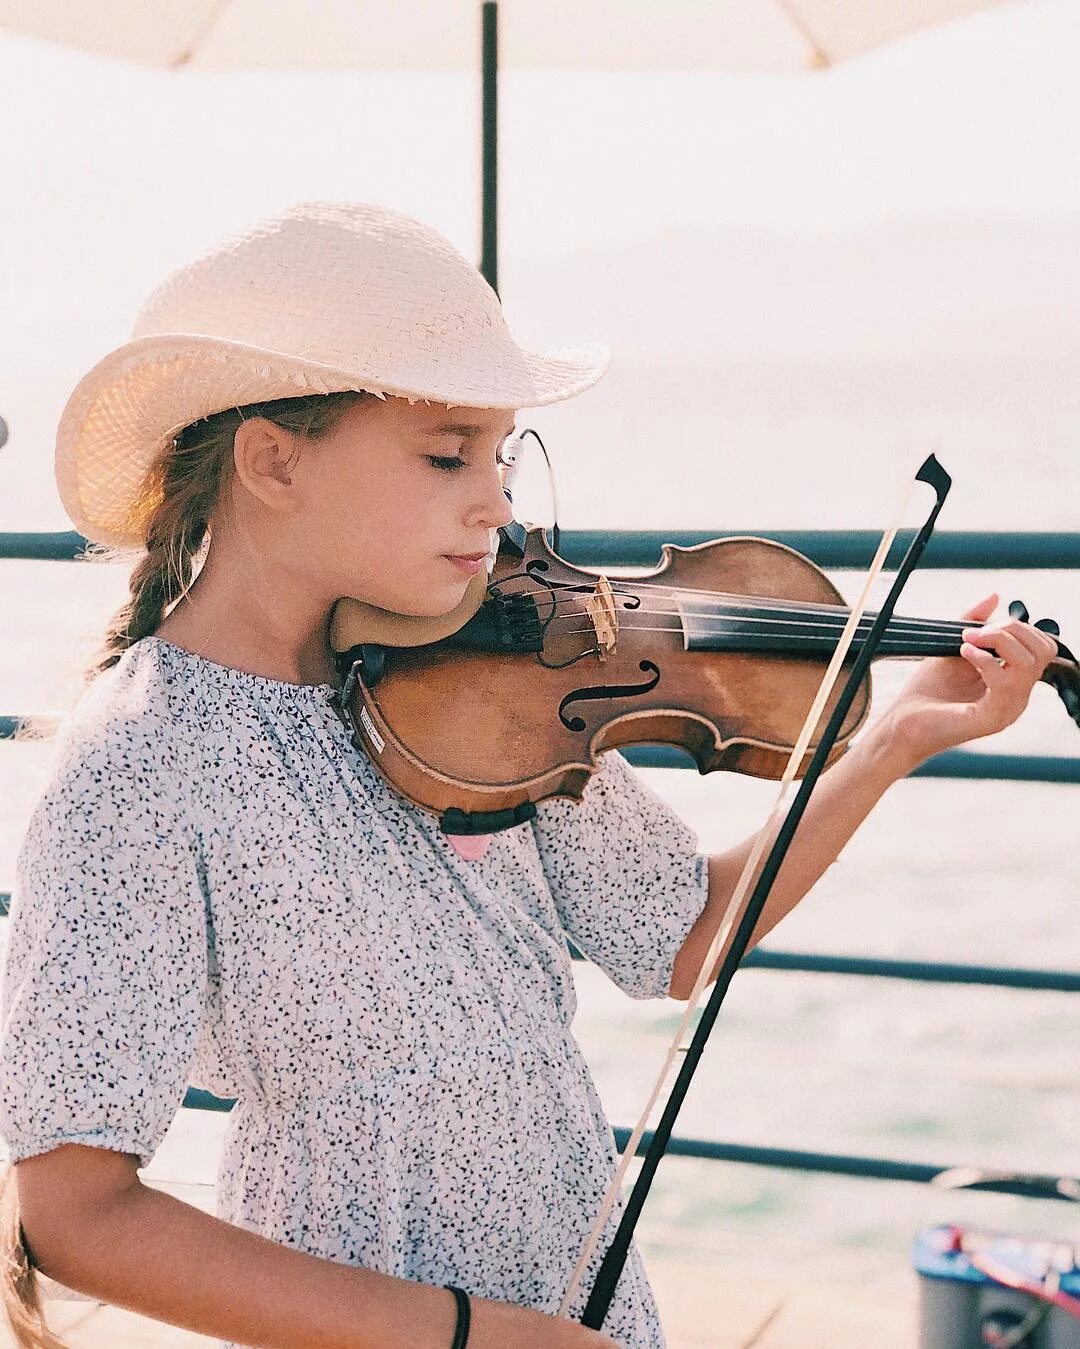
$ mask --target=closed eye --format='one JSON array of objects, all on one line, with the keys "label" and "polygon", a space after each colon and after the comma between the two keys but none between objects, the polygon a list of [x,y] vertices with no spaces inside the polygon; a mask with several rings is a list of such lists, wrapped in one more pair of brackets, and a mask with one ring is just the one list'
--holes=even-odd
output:
[{"label": "closed eye", "polygon": [[[468,461],[460,456],[425,456],[432,465],[442,471],[453,472],[466,466]],[[510,467],[510,462],[503,457],[503,451],[504,447],[500,446],[497,457],[497,463],[500,468]]]}]

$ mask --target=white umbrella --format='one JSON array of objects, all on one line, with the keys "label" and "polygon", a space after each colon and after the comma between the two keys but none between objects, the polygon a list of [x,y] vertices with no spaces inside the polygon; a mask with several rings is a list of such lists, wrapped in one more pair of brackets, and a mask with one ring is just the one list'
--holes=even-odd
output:
[{"label": "white umbrella", "polygon": [[[476,62],[481,8],[474,0],[306,0],[75,0],[2,0],[0,26],[158,66],[270,66],[468,67]],[[503,65],[520,68],[692,69],[791,72],[833,63],[910,32],[984,8],[994,0],[666,0],[502,0]]]},{"label": "white umbrella", "polygon": [[103,54],[166,67],[266,67],[469,68],[481,50],[483,139],[481,272],[497,290],[497,68],[648,69],[790,73],[821,68],[927,26],[949,21],[1004,0],[666,0],[492,0],[292,0],[0,0],[0,27]]}]

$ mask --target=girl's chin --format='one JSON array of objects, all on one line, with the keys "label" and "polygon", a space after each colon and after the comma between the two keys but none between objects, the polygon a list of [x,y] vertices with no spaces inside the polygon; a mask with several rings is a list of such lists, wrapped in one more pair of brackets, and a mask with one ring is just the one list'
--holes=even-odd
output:
[{"label": "girl's chin", "polygon": [[466,577],[462,583],[452,583],[427,591],[424,596],[398,602],[403,607],[391,608],[390,611],[408,617],[437,619],[442,618],[451,613],[461,605],[468,588],[468,582]]},{"label": "girl's chin", "polygon": [[472,578],[447,559],[442,559],[437,579],[407,595],[389,595],[377,597],[360,594],[353,598],[390,613],[412,618],[442,618],[460,606],[468,590]]}]

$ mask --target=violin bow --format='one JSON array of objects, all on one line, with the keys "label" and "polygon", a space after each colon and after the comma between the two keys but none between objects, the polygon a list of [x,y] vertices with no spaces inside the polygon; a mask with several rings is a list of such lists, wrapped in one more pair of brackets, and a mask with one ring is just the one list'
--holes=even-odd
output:
[{"label": "violin bow", "polygon": [[[685,1011],[645,1110],[626,1146],[560,1306],[559,1314],[566,1316],[600,1240],[608,1218],[617,1201],[625,1174],[640,1146],[649,1119],[682,1047],[682,1042],[708,983],[709,974],[726,942],[738,912],[743,914],[690,1043],[625,1205],[615,1234],[602,1260],[580,1320],[588,1328],[601,1330],[625,1264],[636,1224],[673,1131],[680,1110],[733,977],[746,952],[796,830],[858,690],[890,622],[895,606],[933,531],[951,485],[951,478],[932,454],[921,465],[913,480],[931,486],[936,502],[905,553],[886,598],[857,653],[839,697],[790,808],[780,822],[780,808],[804,756],[855,639],[873,585],[885,564],[900,527],[900,519],[884,533],[857,604],[851,613],[785,769],[777,800],[751,851],[700,970]],[[758,865],[767,846],[770,850],[758,874]],[[756,873],[753,892],[743,907]]]}]

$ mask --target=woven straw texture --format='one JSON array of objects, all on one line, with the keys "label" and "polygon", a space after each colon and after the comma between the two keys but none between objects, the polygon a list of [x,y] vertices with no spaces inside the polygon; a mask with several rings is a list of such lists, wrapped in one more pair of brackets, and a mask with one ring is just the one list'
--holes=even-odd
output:
[{"label": "woven straw texture", "polygon": [[597,343],[530,354],[515,345],[497,296],[476,268],[437,231],[399,212],[369,203],[305,203],[230,238],[167,278],[143,304],[129,342],[104,357],[77,385],[62,413],[56,443],[56,479],[61,501],[78,530],[93,541],[120,546],[141,546],[148,517],[157,503],[146,479],[150,468],[182,427],[206,415],[250,402],[353,389],[455,406],[519,409],[561,401],[592,387],[607,367],[608,351]]}]

